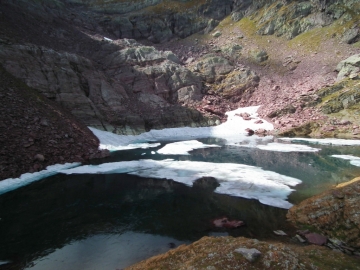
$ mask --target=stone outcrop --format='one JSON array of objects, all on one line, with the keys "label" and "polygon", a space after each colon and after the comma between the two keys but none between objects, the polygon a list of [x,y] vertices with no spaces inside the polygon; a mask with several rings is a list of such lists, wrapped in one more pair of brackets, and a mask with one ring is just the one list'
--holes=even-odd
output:
[{"label": "stone outcrop", "polygon": [[[203,95],[201,78],[181,65],[179,59],[172,53],[159,51],[150,46],[144,46],[134,41],[123,39],[110,44],[106,41],[101,45],[102,50],[93,56],[94,60],[80,56],[74,53],[60,52],[44,47],[28,44],[15,44],[4,40],[0,41],[0,57],[5,69],[17,77],[22,79],[31,87],[36,89],[48,98],[59,102],[75,116],[87,125],[111,131],[137,133],[146,131],[149,127],[158,128],[181,126],[201,126],[214,124],[213,120],[209,121],[194,111],[189,111],[184,107],[179,107],[172,109],[167,107],[181,103],[185,104],[201,99]],[[166,114],[171,111],[171,115]]]},{"label": "stone outcrop", "polygon": [[358,55],[353,55],[346,59],[342,61],[337,65],[336,69],[339,73],[338,74],[337,80],[339,81],[345,78],[349,78],[353,79],[358,77],[360,73],[360,54],[356,54]]},{"label": "stone outcrop", "polygon": [[359,40],[359,36],[358,16],[349,10],[356,9],[357,1],[347,1],[343,0],[339,1],[332,0],[328,1],[315,0],[309,1],[259,1],[240,1],[233,9],[232,20],[237,21],[246,15],[249,16],[256,21],[258,28],[257,33],[261,35],[271,35],[284,36],[290,40],[300,34],[317,27],[323,27],[329,25],[335,21],[340,19],[344,23],[351,23],[352,27],[350,29],[346,28],[342,29],[341,33],[343,41],[347,43],[353,43]]},{"label": "stone outcrop", "polygon": [[195,63],[193,65],[193,71],[198,72],[199,72],[205,81],[209,83],[213,83],[217,81],[221,80],[222,76],[227,74],[231,72],[234,68],[232,64],[229,61],[229,60],[221,56],[214,54],[207,54],[201,58]]},{"label": "stone outcrop", "polygon": [[227,75],[217,86],[216,84],[217,92],[218,94],[227,99],[231,99],[233,102],[237,102],[245,97],[248,99],[255,90],[259,84],[260,78],[256,73],[248,68],[241,68],[235,70]]},{"label": "stone outcrop", "polygon": [[360,178],[356,178],[349,182],[339,185],[334,189],[308,199],[293,207],[288,212],[287,217],[289,220],[298,226],[310,226],[314,227],[331,238],[337,238],[345,242],[353,247],[360,248],[359,233],[360,235],[360,213],[359,209],[360,197]]}]

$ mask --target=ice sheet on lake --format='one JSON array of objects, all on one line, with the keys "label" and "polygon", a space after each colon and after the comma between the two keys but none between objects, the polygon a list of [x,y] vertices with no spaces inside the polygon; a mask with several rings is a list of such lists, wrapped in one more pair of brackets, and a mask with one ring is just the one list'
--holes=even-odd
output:
[{"label": "ice sheet on lake", "polygon": [[346,146],[360,145],[360,140],[343,139],[329,138],[324,139],[306,138],[280,138],[279,140],[285,141],[298,142],[307,142],[315,144],[327,145]]},{"label": "ice sheet on lake", "polygon": [[[264,139],[256,136],[247,137],[246,127],[255,130],[260,129],[273,130],[273,125],[265,120],[260,124],[254,123],[261,118],[258,117],[257,111],[260,106],[253,106],[251,107],[241,108],[226,113],[228,117],[227,121],[219,126],[209,127],[189,128],[191,127],[174,128],[170,128],[159,130],[151,130],[148,132],[137,135],[117,135],[110,132],[103,131],[90,127],[89,128],[100,141],[100,148],[102,149],[117,150],[149,147],[156,147],[156,144],[151,144],[151,142],[165,141],[194,140],[192,139],[213,137],[226,139],[230,145],[245,141],[253,142],[256,140],[263,140]],[[238,114],[247,112],[250,116],[251,120],[245,120],[241,117]],[[267,136],[264,140],[269,140]],[[128,148],[130,143],[132,148]]]},{"label": "ice sheet on lake", "polygon": [[360,167],[360,157],[358,157],[350,155],[332,155],[332,157],[348,160],[350,160],[350,164],[352,164],[352,165]]},{"label": "ice sheet on lake", "polygon": [[172,143],[170,143],[166,145],[162,148],[157,151],[157,153],[161,154],[170,155],[190,155],[189,152],[195,149],[199,149],[215,147],[221,147],[217,145],[212,145],[204,144],[196,140],[191,140],[189,141],[183,141]]},{"label": "ice sheet on lake", "polygon": [[[316,152],[322,149],[313,148],[305,145],[294,144],[282,143],[277,143],[273,142],[275,143],[262,144],[258,144],[254,146],[252,146],[255,147],[259,149],[268,151],[285,152]],[[252,147],[251,145],[247,146],[250,147]]]},{"label": "ice sheet on lake", "polygon": [[170,179],[191,186],[195,180],[204,177],[214,177],[219,180],[220,186],[214,191],[219,193],[251,199],[257,199],[264,204],[287,209],[293,205],[286,201],[288,195],[294,190],[289,187],[302,183],[298,179],[282,175],[271,171],[267,171],[257,167],[247,165],[227,163],[193,162],[195,161],[176,161],[168,159],[159,161],[155,160],[141,160],[121,162],[107,163],[96,165],[88,165],[62,171],[62,173],[69,174],[123,173],[131,174],[143,177],[149,177],[163,179]]},{"label": "ice sheet on lake", "polygon": [[35,181],[37,181],[55,174],[59,172],[61,170],[72,168],[81,165],[81,163],[66,163],[64,164],[59,164],[48,166],[46,169],[39,172],[22,174],[19,178],[10,178],[0,181],[0,195],[2,194],[13,190],[29,184]]}]

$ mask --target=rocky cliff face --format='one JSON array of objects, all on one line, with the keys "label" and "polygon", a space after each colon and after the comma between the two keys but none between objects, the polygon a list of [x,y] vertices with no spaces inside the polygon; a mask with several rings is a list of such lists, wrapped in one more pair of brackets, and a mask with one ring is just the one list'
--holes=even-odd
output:
[{"label": "rocky cliff face", "polygon": [[[179,126],[210,125],[215,123],[203,118],[200,113],[175,105],[202,99],[202,84],[200,78],[181,65],[179,60],[172,52],[161,52],[150,46],[145,46],[125,39],[115,42],[103,41],[99,52],[93,56],[97,62],[73,53],[63,52],[58,52],[48,48],[31,44],[17,44],[7,41],[1,41],[0,59],[7,70],[50,99],[57,101],[84,123],[91,126],[112,131],[118,129],[129,129],[129,132],[143,132],[151,128],[159,128]],[[171,111],[177,113],[173,119],[167,119]]]},{"label": "rocky cliff face", "polygon": [[[5,26],[1,29],[0,60],[5,69],[49,98],[57,101],[85,124],[122,134],[131,134],[143,132],[152,128],[213,125],[219,122],[218,117],[223,119],[225,110],[255,103],[268,103],[272,100],[264,100],[259,88],[269,93],[267,87],[275,82],[273,88],[283,87],[280,77],[289,77],[282,70],[270,77],[273,65],[279,57],[286,57],[274,51],[276,44],[264,44],[267,35],[276,35],[292,39],[312,29],[331,26],[331,37],[336,37],[349,44],[358,41],[358,5],[356,1],[261,1],[218,0],[196,1],[191,0],[175,1],[145,0],[133,1],[79,1],[75,0],[27,1],[14,1],[4,0],[2,4],[1,22]],[[275,105],[262,112],[281,124],[280,116],[289,118],[288,103]],[[295,73],[303,60],[293,56],[285,60],[283,66],[289,67],[289,73]],[[293,124],[280,125],[280,129],[302,125],[308,118],[306,114],[296,117],[307,119]],[[231,15],[232,23],[222,21],[227,15]],[[190,36],[195,33],[204,34],[195,39]],[[209,35],[216,26],[219,34]],[[315,69],[307,69],[308,73],[315,73]],[[234,41],[235,28],[239,34]],[[268,77],[261,81],[261,73]],[[272,93],[270,99],[275,95],[279,97],[279,93]],[[295,54],[305,53],[295,49]],[[249,17],[251,21],[251,26],[246,23]],[[303,102],[299,100],[297,106],[302,106]],[[333,64],[325,61],[323,65]],[[292,96],[285,86],[284,90]],[[187,44],[189,51],[185,51]]]}]

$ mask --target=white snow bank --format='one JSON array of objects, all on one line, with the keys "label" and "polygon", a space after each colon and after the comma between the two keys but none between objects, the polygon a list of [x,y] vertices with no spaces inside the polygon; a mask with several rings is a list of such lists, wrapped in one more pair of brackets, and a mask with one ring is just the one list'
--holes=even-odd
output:
[{"label": "white snow bank", "polygon": [[[228,118],[226,122],[218,126],[193,128],[188,127],[178,128],[171,128],[159,130],[151,130],[148,132],[137,135],[119,135],[89,127],[89,128],[100,141],[100,149],[119,150],[125,149],[144,148],[145,146],[152,147],[159,146],[155,144],[146,144],[150,142],[166,141],[170,140],[174,141],[187,140],[192,140],[198,138],[204,138],[213,137],[226,139],[229,145],[245,141],[264,140],[257,136],[248,137],[245,129],[249,128],[254,130],[258,129],[273,130],[273,125],[265,120],[260,124],[255,124],[256,120],[261,120],[258,116],[257,111],[260,106],[254,106],[252,107],[240,108],[233,111],[227,112]],[[245,113],[246,112],[254,119],[246,120],[235,114]],[[128,148],[130,143],[132,148]],[[267,137],[265,140],[270,138]]]},{"label": "white snow bank", "polygon": [[358,157],[350,155],[332,155],[332,157],[348,160],[350,160],[350,164],[352,164],[352,165],[360,167],[360,157]]},{"label": "white snow bank", "polygon": [[67,163],[63,164],[59,164],[48,166],[46,169],[39,172],[22,174],[19,178],[10,178],[0,181],[0,195],[2,194],[13,190],[29,184],[31,183],[53,175],[57,173],[61,170],[72,168],[81,165],[81,163]]},{"label": "white snow bank", "polygon": [[121,162],[107,163],[101,164],[96,166],[92,165],[88,165],[61,171],[66,174],[83,174],[112,173],[126,173],[143,177],[149,177],[163,179],[170,179],[191,186],[195,180],[205,176],[214,177],[219,181],[220,185],[214,192],[252,199],[258,199],[261,203],[287,209],[293,205],[286,201],[288,195],[294,190],[289,187],[302,183],[298,179],[286,176],[273,172],[264,170],[258,167],[239,164],[225,163],[218,163],[186,161],[176,161],[167,159],[162,161],[150,160],[142,160]]},{"label": "white snow bank", "polygon": [[123,135],[118,135],[110,132],[104,131],[89,127],[89,128],[98,139],[99,139],[100,143],[99,149],[107,149],[111,151],[135,149],[140,148],[144,149],[149,148],[156,147],[160,145],[160,143],[148,143],[155,140],[148,136],[140,136],[142,135],[135,136],[131,135],[127,136]]},{"label": "white snow bank", "polygon": [[322,139],[306,138],[281,138],[278,140],[286,141],[297,142],[301,142],[301,141],[315,144],[328,145],[345,146],[349,146],[360,145],[360,140],[341,139],[331,138]]},{"label": "white snow bank", "polygon": [[170,155],[190,155],[189,152],[195,149],[200,149],[214,147],[221,147],[217,145],[212,145],[204,144],[196,140],[191,140],[189,141],[183,141],[172,143],[170,143],[166,145],[162,148],[157,151],[157,153],[161,154]]},{"label": "white snow bank", "polygon": [[263,144],[256,145],[254,146],[250,145],[246,145],[246,147],[255,147],[259,149],[268,151],[285,152],[316,152],[321,150],[322,149],[313,148],[305,145],[282,143],[269,143],[265,145]]}]

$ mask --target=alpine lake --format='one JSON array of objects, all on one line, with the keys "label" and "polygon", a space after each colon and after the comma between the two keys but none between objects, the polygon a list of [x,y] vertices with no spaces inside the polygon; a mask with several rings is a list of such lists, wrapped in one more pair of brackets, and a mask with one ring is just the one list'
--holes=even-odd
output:
[{"label": "alpine lake", "polygon": [[[167,251],[182,244],[190,243],[204,236],[244,236],[261,240],[282,238],[273,234],[273,230],[282,230],[291,235],[295,230],[286,220],[287,209],[260,203],[259,199],[252,199],[216,192],[216,186],[199,184],[188,185],[171,179],[171,174],[156,178],[150,173],[145,177],[146,171],[141,176],[132,174],[116,172],[77,174],[69,174],[59,173],[6,193],[0,195],[0,269],[122,269],[142,260]],[[159,154],[157,151],[172,142],[162,142],[156,147],[144,149],[136,149],[111,152],[110,157],[92,161],[91,165],[97,165],[118,162],[145,160],[160,161],[170,159],[174,161],[201,162],[199,164],[222,164],[241,164],[301,180],[300,184],[290,187],[293,189],[287,197],[288,202],[296,204],[307,198],[360,175],[360,168],[351,164],[349,160],[335,157],[332,155],[360,156],[360,145],[344,146],[313,144],[305,142],[286,142],[286,145],[303,145],[320,150],[315,152],[262,150],[258,148],[239,145],[226,145],[223,139],[211,138],[202,138],[198,142],[219,146],[192,150],[188,155],[173,155]],[[246,224],[238,228],[229,229],[213,227],[212,220],[223,217],[242,221]],[[198,168],[207,171],[207,167]],[[253,180],[256,186],[256,174]]]}]

